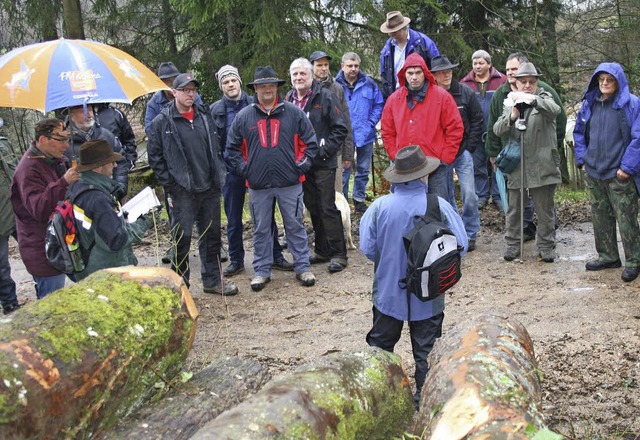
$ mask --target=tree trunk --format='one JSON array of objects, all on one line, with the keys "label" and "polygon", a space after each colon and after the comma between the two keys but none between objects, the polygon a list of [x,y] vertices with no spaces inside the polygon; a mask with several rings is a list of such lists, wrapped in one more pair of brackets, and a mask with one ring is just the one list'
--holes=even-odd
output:
[{"label": "tree trunk", "polygon": [[477,320],[461,323],[445,334],[437,341],[430,357],[430,370],[423,389],[419,412],[414,433],[427,433],[423,438],[435,440],[480,439],[490,438],[529,439],[524,430],[530,423],[536,430],[545,429],[539,410],[541,396],[539,377],[531,338],[524,327],[515,320],[507,320],[506,316],[482,315]]},{"label": "tree trunk", "polygon": [[177,440],[188,439],[201,427],[224,411],[237,405],[263,387],[270,378],[268,370],[256,361],[234,357],[230,357],[216,360],[186,383],[178,385],[159,401],[141,408],[139,412],[126,419],[112,431],[105,431],[100,438],[109,439],[139,439],[152,440],[156,439]]},{"label": "tree trunk", "polygon": [[81,9],[80,0],[63,0],[63,12],[64,20],[65,38],[72,39],[85,39],[85,36]]},{"label": "tree trunk", "polygon": [[390,439],[403,433],[416,412],[407,378],[396,355],[373,347],[359,352],[338,354],[321,358],[299,368],[289,375],[278,377],[252,398],[220,416],[203,427],[192,438],[196,440],[207,439],[226,440],[247,438],[320,439]]},{"label": "tree trunk", "polygon": [[10,320],[0,326],[0,438],[87,438],[113,424],[159,390],[153,383],[170,383],[181,369],[193,341],[198,313],[188,290],[179,276],[168,269],[126,267],[99,271],[78,283],[60,290],[39,301],[27,305],[11,316]]}]

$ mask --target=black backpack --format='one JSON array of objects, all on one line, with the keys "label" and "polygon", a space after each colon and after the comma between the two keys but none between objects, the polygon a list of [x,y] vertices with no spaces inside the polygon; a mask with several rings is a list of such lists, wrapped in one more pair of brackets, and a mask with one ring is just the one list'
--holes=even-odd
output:
[{"label": "black backpack", "polygon": [[408,258],[408,263],[405,278],[400,279],[399,286],[418,297],[422,301],[430,301],[442,295],[461,279],[461,252],[464,248],[457,246],[457,239],[453,232],[442,222],[437,195],[427,194],[427,210],[424,216],[415,216],[413,229],[403,236],[404,245]]},{"label": "black backpack", "polygon": [[45,234],[45,250],[46,256],[50,264],[56,269],[65,274],[73,274],[81,271],[85,269],[90,253],[95,241],[93,241],[89,247],[82,246],[78,233],[78,227],[74,212],[74,202],[80,194],[95,189],[91,187],[86,187],[81,190],[72,198],[58,202],[55,209],[49,218]]}]

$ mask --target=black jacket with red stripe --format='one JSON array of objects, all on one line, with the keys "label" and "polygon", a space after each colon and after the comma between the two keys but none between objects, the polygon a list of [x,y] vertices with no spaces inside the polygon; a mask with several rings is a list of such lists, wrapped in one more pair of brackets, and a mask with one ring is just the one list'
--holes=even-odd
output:
[{"label": "black jacket with red stripe", "polygon": [[294,105],[279,98],[279,102],[268,112],[256,102],[246,107],[239,112],[230,128],[227,140],[228,161],[233,173],[246,179],[250,188],[255,189],[280,188],[291,186],[304,181],[304,175],[311,167],[318,150],[317,140],[313,127],[303,111]]}]

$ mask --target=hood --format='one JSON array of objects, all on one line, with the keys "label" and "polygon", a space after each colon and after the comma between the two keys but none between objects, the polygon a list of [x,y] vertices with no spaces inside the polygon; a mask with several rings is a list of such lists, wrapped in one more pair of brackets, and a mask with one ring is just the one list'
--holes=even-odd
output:
[{"label": "hood", "polygon": [[616,78],[618,85],[618,90],[614,96],[614,108],[621,108],[629,102],[630,98],[630,94],[628,82],[622,67],[617,63],[608,63],[602,63],[594,70],[583,97],[586,101],[593,102],[596,98],[601,96],[598,83],[598,75],[601,73],[608,73]]},{"label": "hood", "polygon": [[436,85],[435,79],[430,71],[427,66],[423,58],[418,54],[414,52],[407,57],[403,66],[397,76],[401,87],[406,87],[406,78],[405,71],[410,67],[421,67],[425,75],[425,80],[431,85]]}]

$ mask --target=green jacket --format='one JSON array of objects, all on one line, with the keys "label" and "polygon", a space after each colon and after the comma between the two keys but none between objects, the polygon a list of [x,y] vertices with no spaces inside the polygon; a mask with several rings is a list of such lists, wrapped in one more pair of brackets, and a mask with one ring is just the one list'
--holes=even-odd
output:
[{"label": "green jacket", "polygon": [[15,218],[14,213],[10,199],[10,191],[13,175],[18,161],[12,147],[6,137],[0,136],[0,236],[9,236],[15,229]]},{"label": "green jacket", "polygon": [[[94,242],[84,271],[75,274],[77,280],[81,280],[90,274],[104,268],[116,267],[128,265],[137,265],[137,260],[133,252],[132,245],[140,242],[144,234],[153,224],[152,219],[142,216],[133,223],[127,223],[120,205],[115,196],[119,188],[118,183],[107,177],[92,171],[81,173],[81,179],[71,186],[67,193],[67,198],[74,200],[74,211],[78,225],[79,238],[83,247],[88,250]],[[85,192],[79,193],[88,187],[93,189]]]},{"label": "green jacket", "polygon": [[[532,188],[561,183],[560,164],[560,158],[557,147],[556,130],[556,118],[561,109],[554,101],[553,96],[548,92],[538,87],[536,94],[537,103],[535,107],[526,110],[527,128],[524,132],[524,136],[525,188]],[[492,129],[505,143],[509,139],[520,139],[520,133],[510,119],[512,107],[505,107],[504,111]],[[508,175],[507,185],[509,189],[519,189],[521,185],[520,178],[521,162],[513,172]]]},{"label": "green jacket", "polygon": [[[509,92],[511,91],[510,84],[507,82],[500,87],[495,91],[490,104],[487,136],[485,142],[485,150],[487,157],[496,157],[505,144],[493,131],[492,128],[503,112],[503,103]],[[538,87],[543,89],[552,95],[555,103],[559,106],[561,110],[556,119],[556,129],[557,149],[564,148],[564,141],[567,121],[567,117],[561,99],[555,90],[548,84],[543,81],[539,80]]]}]

